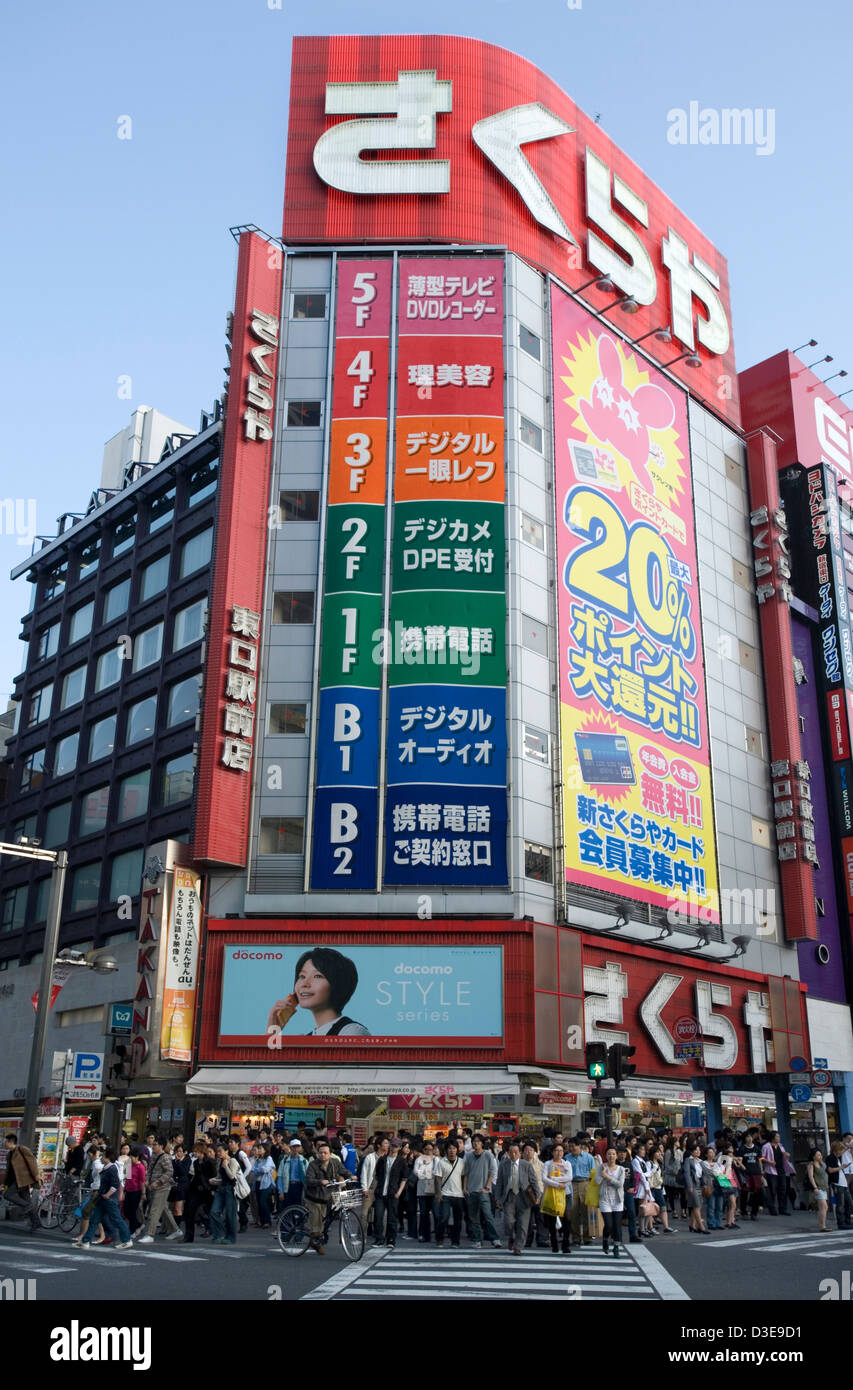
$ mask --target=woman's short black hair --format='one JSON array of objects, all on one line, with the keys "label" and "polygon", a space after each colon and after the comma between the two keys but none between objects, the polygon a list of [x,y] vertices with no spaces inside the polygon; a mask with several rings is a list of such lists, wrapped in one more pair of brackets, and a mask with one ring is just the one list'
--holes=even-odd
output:
[{"label": "woman's short black hair", "polygon": [[329,981],[331,1006],[340,1014],[358,986],[358,973],[353,961],[334,949],[326,947],[317,947],[304,952],[296,963],[294,978],[295,983],[306,961],[311,960],[316,968]]}]

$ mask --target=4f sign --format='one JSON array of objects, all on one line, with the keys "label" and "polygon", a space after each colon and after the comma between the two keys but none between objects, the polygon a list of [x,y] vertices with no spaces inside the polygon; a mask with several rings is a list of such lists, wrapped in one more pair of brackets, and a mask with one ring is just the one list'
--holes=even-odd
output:
[{"label": "4f sign", "polygon": [[[350,117],[327,129],[314,144],[314,170],[326,185],[346,193],[363,196],[448,195],[451,191],[451,160],[430,157],[374,160],[362,158],[367,151],[429,152],[437,147],[437,120],[453,111],[453,83],[439,78],[435,70],[399,71],[395,82],[327,82],[325,115]],[[649,210],[647,202],[587,145],[584,151],[588,262],[641,305],[653,305],[658,295],[658,276],[648,243]],[[514,189],[536,222],[575,248],[579,243],[555,201],[525,155],[523,146],[574,135],[574,128],[540,102],[529,102],[477,120],[471,127],[470,139]],[[731,335],[717,274],[671,226],[660,240],[659,256],[669,276],[670,320],[673,335],[690,350],[697,341],[711,354],[721,356],[730,349]],[[693,300],[699,301],[702,312],[694,315]]]}]

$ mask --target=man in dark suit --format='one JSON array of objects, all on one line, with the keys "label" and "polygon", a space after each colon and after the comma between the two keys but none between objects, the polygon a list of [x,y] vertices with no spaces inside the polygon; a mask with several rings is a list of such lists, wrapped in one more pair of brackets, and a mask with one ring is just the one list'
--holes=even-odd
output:
[{"label": "man in dark suit", "polygon": [[532,1207],[541,1197],[541,1190],[534,1166],[520,1156],[520,1146],[516,1143],[511,1143],[507,1157],[499,1163],[495,1192],[497,1209],[503,1212],[508,1247],[516,1255],[521,1255],[526,1242]]}]

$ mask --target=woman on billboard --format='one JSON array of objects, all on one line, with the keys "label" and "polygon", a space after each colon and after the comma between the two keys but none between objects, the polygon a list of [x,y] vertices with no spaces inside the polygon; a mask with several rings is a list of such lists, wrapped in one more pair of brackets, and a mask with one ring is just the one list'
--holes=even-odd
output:
[{"label": "woman on billboard", "polygon": [[353,961],[334,949],[317,947],[303,953],[296,964],[293,992],[273,1004],[268,1016],[267,1027],[283,1029],[300,1007],[313,1013],[314,1025],[310,1032],[312,1036],[352,1035],[357,1036],[370,1036],[370,1029],[344,1015],[344,1008],[358,986],[358,972]]}]

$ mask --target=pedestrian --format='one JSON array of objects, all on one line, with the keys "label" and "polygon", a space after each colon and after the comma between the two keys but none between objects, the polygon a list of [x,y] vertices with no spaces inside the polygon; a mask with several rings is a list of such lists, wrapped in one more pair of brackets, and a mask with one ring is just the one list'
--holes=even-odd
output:
[{"label": "pedestrian", "polygon": [[571,1230],[570,1216],[572,1201],[572,1165],[565,1159],[563,1145],[554,1142],[551,1149],[551,1156],[542,1164],[542,1180],[544,1191],[541,1207],[542,1219],[548,1232],[552,1254],[558,1252],[557,1230],[559,1223],[562,1254],[569,1255],[571,1246],[570,1236]]},{"label": "pedestrian", "polygon": [[837,1229],[849,1229],[853,1224],[853,1201],[842,1163],[844,1148],[842,1141],[834,1141],[830,1146],[830,1151],[826,1159],[827,1175],[831,1193],[834,1199]]},{"label": "pedestrian", "polygon": [[659,1209],[658,1219],[663,1233],[668,1234],[674,1233],[669,1224],[669,1204],[663,1176],[663,1168],[665,1157],[663,1146],[658,1143],[652,1146],[648,1160],[648,1181],[651,1193],[651,1200],[658,1205]]},{"label": "pedestrian", "polygon": [[471,1223],[471,1236],[475,1248],[482,1248],[483,1231],[494,1247],[500,1248],[500,1244],[492,1217],[491,1199],[492,1187],[497,1175],[497,1163],[492,1153],[486,1150],[483,1135],[477,1134],[472,1137],[472,1149],[464,1158],[463,1177],[467,1206]]},{"label": "pedestrian", "polygon": [[276,1174],[273,1160],[269,1151],[269,1145],[262,1146],[258,1143],[253,1150],[252,1176],[258,1211],[258,1223],[261,1228],[270,1228],[272,1223],[271,1218],[271,1202]]},{"label": "pedestrian", "polygon": [[325,1254],[325,1223],[331,1196],[332,1184],[344,1181],[347,1175],[346,1170],[340,1160],[332,1155],[329,1143],[324,1139],[315,1144],[315,1155],[308,1164],[306,1175],[306,1203],[309,1213],[311,1242],[309,1246],[320,1254]]},{"label": "pedestrian", "polygon": [[767,1196],[770,1213],[774,1215],[788,1215],[787,1200],[787,1178],[785,1170],[785,1162],[786,1152],[781,1143],[779,1132],[769,1132],[768,1138],[761,1150],[763,1173],[767,1186]]},{"label": "pedestrian", "polygon": [[11,1133],[6,1136],[7,1163],[4,1184],[4,1196],[7,1203],[24,1211],[28,1218],[30,1232],[34,1234],[41,1230],[38,1214],[38,1192],[40,1181],[38,1165],[32,1152],[28,1147],[18,1144],[17,1134]]},{"label": "pedestrian", "polygon": [[146,1188],[149,1199],[148,1215],[143,1234],[137,1237],[139,1245],[152,1243],[162,1217],[167,1230],[166,1239],[177,1239],[181,1237],[181,1232],[168,1207],[168,1199],[173,1183],[174,1176],[172,1159],[167,1151],[165,1137],[156,1135],[152,1141],[152,1162],[148,1174]]},{"label": "pedestrian", "polygon": [[341,1150],[340,1155],[341,1161],[351,1176],[355,1177],[357,1173],[358,1159],[357,1152],[352,1142],[352,1137],[348,1132],[342,1131],[340,1136],[341,1144]]},{"label": "pedestrian", "polygon": [[657,1214],[654,1210],[656,1204],[653,1199],[650,1181],[650,1163],[646,1157],[647,1147],[645,1143],[639,1143],[636,1148],[632,1157],[632,1168],[635,1174],[634,1185],[634,1194],[635,1204],[640,1216],[640,1232],[643,1238],[652,1238],[654,1234],[654,1219]]},{"label": "pedestrian", "polygon": [[215,1158],[205,1140],[200,1140],[194,1147],[195,1162],[189,1182],[184,1209],[184,1243],[194,1243],[195,1232],[199,1211],[203,1219],[208,1218],[215,1190],[211,1183],[217,1172]]},{"label": "pedestrian", "polygon": [[763,1182],[761,1154],[755,1144],[753,1133],[750,1129],[745,1135],[741,1143],[737,1161],[740,1186],[740,1210],[743,1217],[748,1214],[751,1221],[757,1220],[762,1198]]},{"label": "pedestrian", "polygon": [[703,1201],[704,1172],[701,1159],[701,1147],[698,1142],[692,1144],[686,1155],[683,1167],[685,1198],[689,1214],[689,1228],[699,1233],[707,1233],[703,1217],[702,1205]]},{"label": "pedestrian", "polygon": [[715,1181],[716,1177],[715,1166],[717,1160],[716,1149],[712,1146],[706,1146],[701,1153],[702,1177],[702,1194],[705,1204],[705,1220],[708,1231],[721,1229],[722,1201],[722,1196]]},{"label": "pedestrian", "polygon": [[600,1175],[600,1209],[604,1223],[604,1231],[602,1249],[604,1254],[608,1254],[611,1244],[613,1256],[618,1257],[622,1240],[621,1218],[624,1207],[624,1188],[628,1171],[618,1160],[617,1150],[610,1148],[606,1154]]},{"label": "pedestrian", "polygon": [[572,1169],[573,1181],[573,1197],[571,1213],[572,1244],[577,1247],[591,1243],[589,1224],[589,1213],[586,1203],[587,1185],[595,1166],[594,1160],[587,1147],[576,1140],[570,1144],[568,1159]]},{"label": "pedestrian", "polygon": [[189,1188],[190,1179],[192,1170],[192,1156],[186,1153],[182,1143],[176,1140],[173,1145],[172,1155],[173,1173],[173,1185],[169,1195],[169,1202],[176,1224],[180,1224],[184,1214],[184,1206]]},{"label": "pedestrian", "polygon": [[215,1148],[215,1174],[210,1180],[214,1193],[210,1211],[210,1227],[212,1234],[211,1244],[237,1244],[237,1206],[235,1194],[235,1186],[240,1169],[238,1161],[230,1152],[228,1145],[220,1142]]},{"label": "pedestrian", "polygon": [[814,1194],[818,1216],[818,1230],[825,1233],[828,1229],[826,1222],[828,1207],[828,1177],[821,1150],[814,1147],[810,1152],[807,1167],[807,1182],[810,1189]]},{"label": "pedestrian", "polygon": [[146,1169],[140,1158],[131,1152],[125,1158],[124,1197],[122,1213],[132,1236],[140,1225],[138,1212],[144,1189],[146,1178]]},{"label": "pedestrian", "polygon": [[[547,1227],[544,1221],[540,1202],[532,1209],[526,1248],[534,1246],[545,1249],[549,1247],[549,1236]],[[537,1151],[536,1143],[532,1140],[527,1140],[522,1147],[522,1157],[532,1164],[535,1171],[539,1189],[544,1195],[543,1168],[543,1162]]]},{"label": "pedestrian", "polygon": [[[104,1166],[99,1146],[93,1141],[87,1152],[88,1172],[84,1173],[84,1181],[88,1183],[88,1194],[85,1199],[81,1199],[80,1213],[81,1217],[81,1229],[79,1234],[70,1244],[77,1246],[81,1245],[97,1208],[100,1183],[100,1176]],[[110,1243],[102,1227],[98,1226],[98,1237],[93,1244]]]},{"label": "pedestrian", "polygon": [[417,1180],[414,1166],[417,1156],[410,1142],[407,1138],[400,1147],[406,1166],[406,1184],[400,1202],[399,1226],[402,1231],[403,1239],[417,1240],[418,1230]]},{"label": "pedestrian", "polygon": [[396,1244],[397,1220],[400,1194],[404,1191],[408,1174],[408,1167],[402,1155],[399,1142],[394,1147],[386,1137],[382,1143],[375,1167],[372,1185],[374,1222],[374,1245],[386,1245],[393,1248]]},{"label": "pedestrian", "polygon": [[363,1194],[361,1219],[366,1234],[372,1225],[371,1212],[373,1197],[371,1192],[376,1165],[381,1145],[381,1141],[372,1136],[364,1152],[357,1171],[359,1183]]},{"label": "pedestrian", "polygon": [[678,1219],[679,1212],[685,1215],[682,1168],[683,1154],[674,1137],[667,1141],[664,1148],[662,1169],[664,1190],[667,1198],[667,1205],[674,1221]]},{"label": "pedestrian", "polygon": [[[131,1249],[133,1244],[130,1231],[119,1210],[118,1199],[121,1183],[120,1173],[117,1163],[117,1154],[115,1148],[107,1148],[104,1152],[105,1164],[101,1172],[97,1206],[93,1219],[102,1223],[116,1250]],[[94,1242],[83,1236],[79,1243],[79,1248],[88,1250]],[[105,1242],[97,1241],[94,1244],[100,1244]]]},{"label": "pedestrian", "polygon": [[[251,1172],[251,1160],[241,1147],[239,1135],[232,1133],[227,1142],[228,1155],[235,1160],[242,1171],[247,1183]],[[251,1208],[251,1194],[240,1198],[235,1196],[239,1228],[243,1233],[248,1227],[250,1206]]]},{"label": "pedestrian", "polygon": [[432,1230],[433,1207],[435,1202],[437,1177],[435,1147],[430,1141],[425,1141],[421,1156],[415,1161],[415,1172],[417,1179],[417,1192],[419,1216],[419,1240],[423,1243],[430,1243]]},{"label": "pedestrian", "polygon": [[82,1137],[74,1146],[69,1148],[64,1167],[65,1175],[81,1178],[86,1159],[86,1150],[84,1141]]},{"label": "pedestrian", "polygon": [[295,1138],[291,1140],[282,1138],[280,1145],[282,1152],[277,1174],[277,1185],[281,1209],[301,1205],[302,1201],[307,1163],[303,1155],[300,1141]]},{"label": "pedestrian", "polygon": [[521,1157],[520,1145],[513,1141],[509,1146],[507,1157],[499,1165],[495,1189],[497,1210],[503,1212],[505,1233],[508,1248],[516,1255],[521,1255],[526,1242],[532,1207],[538,1204],[542,1194],[533,1165]]},{"label": "pedestrian", "polygon": [[[726,1229],[740,1229],[737,1219],[738,1210],[739,1176],[732,1141],[727,1138],[721,1157],[722,1161],[725,1165],[723,1173],[717,1175],[718,1184],[723,1188],[723,1216]],[[730,1185],[727,1193],[725,1190],[727,1181]]]},{"label": "pedestrian", "polygon": [[448,1139],[444,1154],[437,1162],[437,1182],[441,1185],[436,1197],[436,1244],[442,1247],[449,1228],[451,1247],[460,1248],[465,1202],[463,1184],[464,1160],[459,1151],[459,1146],[456,1141]]}]

